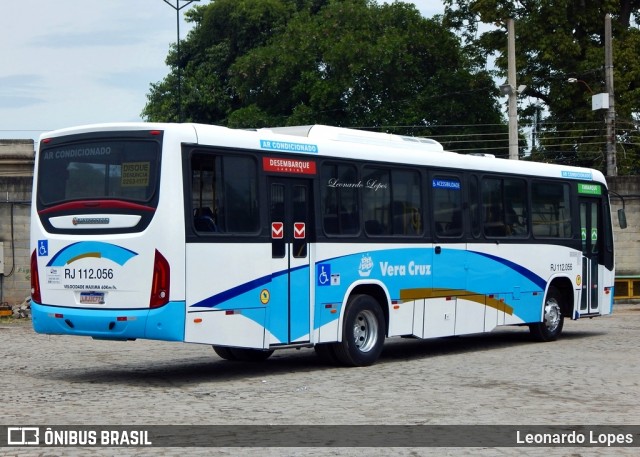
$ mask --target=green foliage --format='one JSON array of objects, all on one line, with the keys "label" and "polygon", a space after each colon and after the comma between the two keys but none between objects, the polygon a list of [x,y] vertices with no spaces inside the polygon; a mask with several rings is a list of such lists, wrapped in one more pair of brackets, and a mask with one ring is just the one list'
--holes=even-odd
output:
[{"label": "green foliage", "polygon": [[[507,18],[515,19],[517,82],[528,86],[524,94],[531,104],[519,112],[521,124],[529,122],[534,125],[537,141],[532,145],[534,157],[539,160],[590,166],[605,170],[606,132],[604,122],[604,111],[591,111],[591,93],[606,92],[604,65],[604,18],[607,13],[612,14],[614,80],[618,174],[637,174],[640,170],[640,144],[637,123],[640,111],[640,31],[634,23],[640,13],[640,0],[522,0],[518,1],[496,0],[445,0],[445,24],[459,31],[467,46],[473,48],[487,59],[494,56],[498,76],[505,77],[507,70],[507,38],[505,22]],[[578,84],[568,82],[569,77],[579,79]]]},{"label": "green foliage", "polygon": [[[423,19],[413,5],[400,2],[381,4],[368,0],[216,0],[192,10],[188,18],[196,24],[182,44],[180,60],[174,47],[166,60],[172,71],[163,81],[152,84],[143,115],[147,120],[168,121],[177,120],[176,88],[179,68],[182,74],[182,101],[184,120],[248,128],[319,123],[340,126],[374,128],[401,134],[438,136],[447,134],[446,125],[493,124],[506,133],[506,127],[497,100],[498,93],[490,73],[485,70],[477,53],[463,47],[459,39],[437,19]],[[478,136],[474,142],[461,144],[444,141],[446,147],[468,149],[489,147],[483,136]]]}]

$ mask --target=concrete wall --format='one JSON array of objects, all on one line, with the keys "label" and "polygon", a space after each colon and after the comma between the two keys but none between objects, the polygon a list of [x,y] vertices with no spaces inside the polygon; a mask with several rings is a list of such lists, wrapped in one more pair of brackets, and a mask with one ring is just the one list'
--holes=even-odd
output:
[{"label": "concrete wall", "polygon": [[3,274],[0,278],[0,302],[14,305],[23,302],[30,294],[30,255],[29,251],[30,245],[30,205],[32,178],[24,177],[0,177],[0,240],[3,245]]},{"label": "concrete wall", "polygon": [[[616,276],[640,275],[640,176],[623,176],[621,177],[612,177],[607,179],[610,191],[617,193],[611,195],[612,214],[614,230],[614,237],[616,252]],[[618,224],[617,211],[623,207],[624,202],[627,224],[627,229],[621,229]]]},{"label": "concrete wall", "polygon": [[15,305],[23,302],[30,294],[30,237],[30,206],[34,158],[34,140],[0,140],[0,241],[3,247],[2,268],[3,273],[0,277],[0,303]]}]

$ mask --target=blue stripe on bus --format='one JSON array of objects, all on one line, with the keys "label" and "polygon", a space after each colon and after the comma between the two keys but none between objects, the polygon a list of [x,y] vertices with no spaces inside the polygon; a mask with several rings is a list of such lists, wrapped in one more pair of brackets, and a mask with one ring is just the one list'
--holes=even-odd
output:
[{"label": "blue stripe on bus", "polygon": [[245,293],[267,284],[271,283],[273,279],[286,274],[291,273],[297,270],[310,267],[308,265],[304,265],[298,267],[273,273],[242,284],[222,292],[190,305],[191,308],[195,307],[204,308],[213,308],[225,302],[235,298]]},{"label": "blue stripe on bus", "polygon": [[494,261],[502,264],[515,271],[536,285],[542,290],[545,290],[547,281],[530,270],[520,265],[506,259],[489,254],[481,252],[473,251],[468,251],[468,252],[483,256],[490,259]]},{"label": "blue stripe on bus", "polygon": [[91,257],[106,258],[122,266],[130,259],[138,255],[137,253],[128,249],[109,243],[92,241],[74,243],[65,247],[53,256],[47,265],[49,267],[60,267],[70,263],[80,258]]}]

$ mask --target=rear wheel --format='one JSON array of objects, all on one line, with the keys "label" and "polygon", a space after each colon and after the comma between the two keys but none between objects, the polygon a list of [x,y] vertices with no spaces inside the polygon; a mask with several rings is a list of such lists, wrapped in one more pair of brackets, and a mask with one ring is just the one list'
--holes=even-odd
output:
[{"label": "rear wheel", "polygon": [[378,358],[382,350],[385,337],[385,323],[382,311],[377,301],[368,295],[355,295],[350,299],[345,312],[342,335],[342,341],[333,345],[334,352],[338,361],[347,366],[367,366],[373,364]]},{"label": "rear wheel", "polygon": [[545,299],[544,308],[543,321],[535,324],[530,324],[530,330],[532,335],[537,341],[546,342],[556,340],[561,333],[563,328],[564,318],[562,311],[562,302],[563,298],[559,291],[555,287],[551,286],[548,291]]},{"label": "rear wheel", "polygon": [[273,354],[274,350],[263,350],[247,348],[236,348],[214,345],[213,348],[217,355],[226,360],[235,361],[258,362],[266,360]]},{"label": "rear wheel", "polygon": [[223,346],[218,346],[214,345],[212,346],[217,355],[226,360],[237,360],[236,358],[231,351],[231,348]]},{"label": "rear wheel", "polygon": [[264,350],[245,348],[230,348],[231,352],[235,357],[235,359],[239,361],[254,362],[259,362],[267,360],[273,353],[273,350]]}]

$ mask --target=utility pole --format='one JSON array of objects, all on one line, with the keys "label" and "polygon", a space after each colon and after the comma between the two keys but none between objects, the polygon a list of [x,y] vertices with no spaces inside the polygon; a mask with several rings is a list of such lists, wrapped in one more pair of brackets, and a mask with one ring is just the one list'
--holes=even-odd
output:
[{"label": "utility pole", "polygon": [[614,96],[612,43],[611,20],[610,14],[606,14],[605,19],[605,76],[606,90],[608,94],[609,104],[606,115],[606,172],[607,176],[617,176],[616,144],[615,123],[615,117]]},{"label": "utility pole", "polygon": [[519,160],[518,147],[518,133],[517,110],[517,97],[518,93],[522,93],[526,87],[525,85],[516,86],[516,72],[514,19],[507,19],[508,47],[508,77],[506,83],[500,86],[502,93],[508,96],[508,109],[509,159],[515,160]]},{"label": "utility pole", "polygon": [[517,114],[517,101],[516,78],[515,49],[515,32],[514,19],[510,17],[507,21],[508,43],[508,84],[510,88],[508,95],[508,116],[509,150],[509,159],[518,160],[518,137]]},{"label": "utility pole", "polygon": [[201,0],[181,0],[187,2],[180,7],[180,0],[175,0],[175,6],[167,0],[162,0],[176,11],[176,21],[177,37],[176,41],[177,61],[178,59],[177,66],[177,114],[178,122],[182,122],[183,118],[181,94],[181,80],[182,78],[180,64],[180,10],[184,8],[195,1],[196,2]]}]

